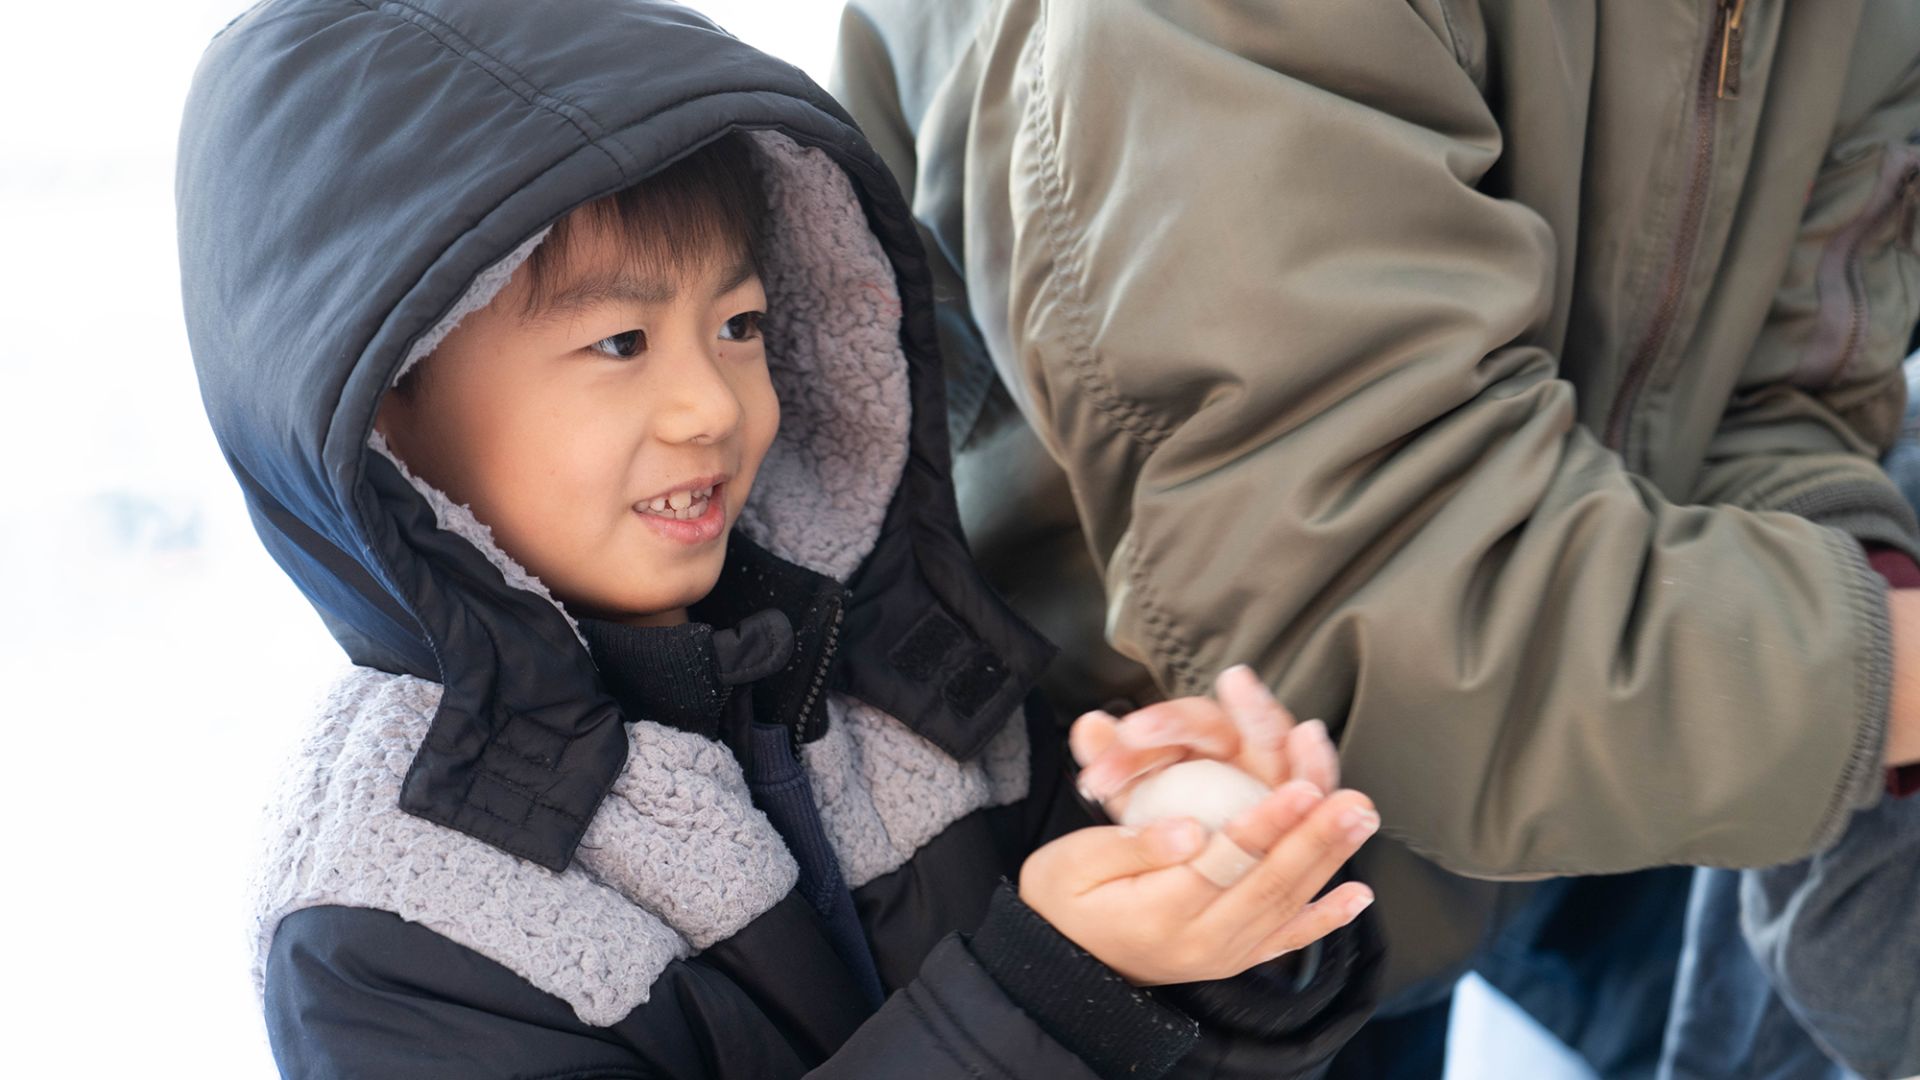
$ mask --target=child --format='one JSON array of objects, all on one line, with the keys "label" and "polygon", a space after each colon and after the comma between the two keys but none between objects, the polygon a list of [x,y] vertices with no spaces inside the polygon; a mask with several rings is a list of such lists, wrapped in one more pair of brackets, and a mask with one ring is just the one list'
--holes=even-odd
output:
[{"label": "child", "polygon": [[1377,823],[1364,796],[1332,790],[1332,747],[1288,736],[1286,716],[1243,671],[1223,677],[1221,702],[1184,702],[1232,729],[1218,751],[1285,785],[1222,832],[1258,863],[1223,887],[1184,864],[1207,842],[1194,823],[1085,828],[1057,730],[1029,693],[1048,650],[983,587],[967,559],[949,487],[931,300],[907,210],[859,134],[807,79],[670,4],[286,0],[258,5],[214,41],[197,75],[181,137],[179,208],[185,306],[208,412],[266,543],[356,663],[330,694],[277,801],[256,899],[256,975],[278,1064],[287,1076],[534,1077],[1049,1076],[1297,1076],[1316,1070],[1365,1016],[1378,954],[1366,925],[1338,932],[1371,897],[1353,882],[1307,904]]}]

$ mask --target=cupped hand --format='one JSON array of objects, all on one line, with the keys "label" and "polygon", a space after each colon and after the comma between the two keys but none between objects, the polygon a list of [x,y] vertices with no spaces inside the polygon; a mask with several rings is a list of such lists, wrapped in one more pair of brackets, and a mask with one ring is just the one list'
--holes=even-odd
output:
[{"label": "cupped hand", "polygon": [[1070,730],[1070,749],[1082,769],[1076,783],[1084,798],[1103,804],[1112,816],[1122,813],[1132,783],[1161,767],[1190,758],[1208,758],[1232,764],[1274,788],[1291,780],[1305,781],[1323,794],[1335,791],[1339,781],[1339,758],[1323,721],[1296,722],[1249,667],[1242,665],[1226,669],[1215,681],[1215,697],[1187,697],[1156,703],[1118,718],[1099,710],[1080,716]]},{"label": "cupped hand", "polygon": [[1191,819],[1170,819],[1138,831],[1111,826],[1086,828],[1057,839],[1032,853],[1021,869],[1019,891],[1023,901],[1072,940],[1138,986],[1225,978],[1304,946],[1349,923],[1373,901],[1371,889],[1357,882],[1344,883],[1315,900],[1344,862],[1377,830],[1380,821],[1369,799],[1355,790],[1325,795],[1309,780],[1287,781],[1221,831],[1257,861],[1235,884],[1222,889],[1187,863],[1207,845],[1207,831]]}]

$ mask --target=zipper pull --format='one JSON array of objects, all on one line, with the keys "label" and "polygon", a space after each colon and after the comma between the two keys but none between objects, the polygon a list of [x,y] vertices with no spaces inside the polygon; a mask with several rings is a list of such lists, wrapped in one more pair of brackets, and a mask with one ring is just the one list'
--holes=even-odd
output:
[{"label": "zipper pull", "polygon": [[1720,47],[1717,99],[1738,99],[1740,85],[1740,72],[1742,53],[1742,22],[1746,0],[1719,0],[1718,18]]}]

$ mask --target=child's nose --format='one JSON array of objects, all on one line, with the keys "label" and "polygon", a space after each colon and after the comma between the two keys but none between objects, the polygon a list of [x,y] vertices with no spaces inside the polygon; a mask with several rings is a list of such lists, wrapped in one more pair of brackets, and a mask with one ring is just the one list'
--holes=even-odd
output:
[{"label": "child's nose", "polygon": [[710,443],[723,441],[736,430],[743,415],[739,397],[725,375],[718,358],[705,350],[690,349],[674,364],[670,390],[657,429],[661,438],[670,442]]}]

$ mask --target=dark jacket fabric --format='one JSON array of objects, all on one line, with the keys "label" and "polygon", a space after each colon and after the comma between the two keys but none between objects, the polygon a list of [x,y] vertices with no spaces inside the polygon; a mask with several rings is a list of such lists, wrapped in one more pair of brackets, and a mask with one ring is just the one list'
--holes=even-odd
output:
[{"label": "dark jacket fabric", "polygon": [[[1381,957],[1370,921],[1230,981],[1139,991],[1053,930],[1004,885],[1034,846],[1091,820],[1072,792],[1061,729],[1032,691],[1052,650],[983,585],[961,536],[951,483],[931,291],[911,218],[885,168],[840,108],[803,76],[674,4],[280,0],[255,6],[214,39],[196,76],[181,133],[177,195],[184,306],[207,413],[264,541],[353,661],[295,754],[273,808],[255,901],[256,975],[279,1068],[289,1077],[1311,1076],[1368,1014]],[[755,141],[771,210],[768,349],[784,420],[714,592],[672,633],[633,634],[576,620],[492,542],[484,524],[410,472],[372,430],[377,404],[400,372],[491,296],[560,217],[734,131]]]}]

